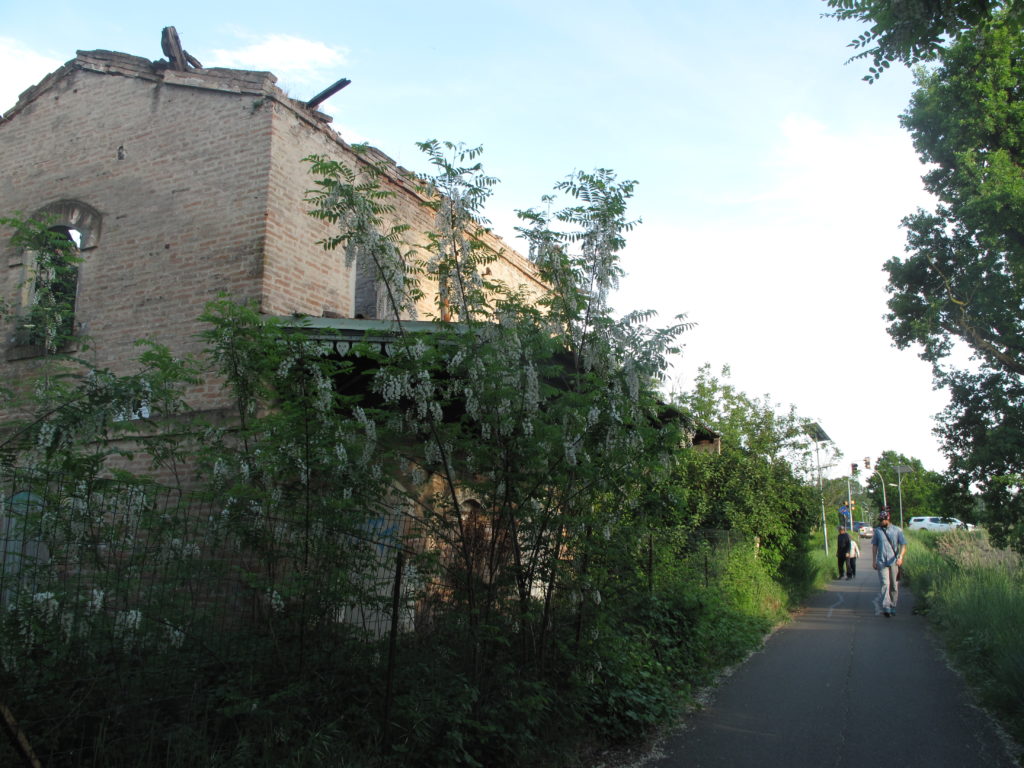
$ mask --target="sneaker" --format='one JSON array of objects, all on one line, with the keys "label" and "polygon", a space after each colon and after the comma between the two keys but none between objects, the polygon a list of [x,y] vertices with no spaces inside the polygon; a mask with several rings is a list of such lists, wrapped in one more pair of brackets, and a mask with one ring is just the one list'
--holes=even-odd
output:
[{"label": "sneaker", "polygon": [[889,618],[893,614],[888,611],[884,611],[883,614],[886,618]]}]

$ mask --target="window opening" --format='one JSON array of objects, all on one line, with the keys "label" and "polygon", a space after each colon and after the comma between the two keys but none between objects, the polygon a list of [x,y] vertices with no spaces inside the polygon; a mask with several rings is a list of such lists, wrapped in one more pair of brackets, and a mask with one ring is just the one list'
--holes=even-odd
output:
[{"label": "window opening", "polygon": [[51,227],[43,233],[32,255],[30,295],[27,310],[19,326],[19,343],[43,346],[49,351],[55,351],[65,346],[74,334],[75,307],[78,282],[78,266],[81,260],[79,247],[83,234],[78,230],[59,225]]},{"label": "window opening", "polygon": [[29,350],[55,352],[67,348],[74,336],[78,325],[75,319],[82,254],[95,248],[100,237],[101,215],[90,206],[77,200],[61,200],[39,209],[30,219],[15,224],[17,232],[11,243],[20,247],[20,257],[9,266],[21,268],[20,307],[12,340],[15,346],[27,350],[17,355],[38,354]]}]

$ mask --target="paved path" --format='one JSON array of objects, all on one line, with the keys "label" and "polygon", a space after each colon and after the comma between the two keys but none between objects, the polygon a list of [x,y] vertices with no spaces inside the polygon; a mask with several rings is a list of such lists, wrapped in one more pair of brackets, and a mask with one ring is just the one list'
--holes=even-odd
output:
[{"label": "paved path", "polygon": [[722,767],[851,768],[879,765],[889,768],[954,767],[1010,768],[1017,766],[987,716],[970,704],[962,680],[946,666],[922,616],[912,615],[914,596],[909,588],[902,589],[896,618],[881,617],[877,605],[878,577],[871,568],[869,545],[854,580],[835,581],[811,598],[805,611],[770,637],[763,650],[755,654],[718,688],[707,707],[687,718],[685,726],[661,743],[661,757],[643,763],[644,768],[699,768]]}]

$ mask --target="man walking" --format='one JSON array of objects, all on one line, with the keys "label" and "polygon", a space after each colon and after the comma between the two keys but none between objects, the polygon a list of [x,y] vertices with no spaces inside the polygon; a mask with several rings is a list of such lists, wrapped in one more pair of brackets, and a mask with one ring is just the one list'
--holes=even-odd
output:
[{"label": "man walking", "polygon": [[873,568],[879,572],[880,587],[879,604],[885,617],[895,617],[899,586],[899,572],[907,547],[902,529],[891,524],[889,507],[885,506],[879,514],[878,526],[875,527],[872,539],[872,554]]},{"label": "man walking", "polygon": [[851,539],[844,526],[840,524],[837,542],[837,548],[836,552],[838,568],[838,578],[842,579],[846,573],[851,545]]}]

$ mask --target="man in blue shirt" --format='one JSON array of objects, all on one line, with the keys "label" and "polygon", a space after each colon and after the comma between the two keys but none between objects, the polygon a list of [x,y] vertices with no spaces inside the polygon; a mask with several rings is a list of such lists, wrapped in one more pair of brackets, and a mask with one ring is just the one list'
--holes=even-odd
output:
[{"label": "man in blue shirt", "polygon": [[879,514],[879,520],[872,537],[872,552],[873,568],[879,572],[880,588],[879,604],[885,618],[895,616],[899,588],[898,573],[907,549],[906,541],[902,529],[891,524],[889,507],[885,506]]}]

